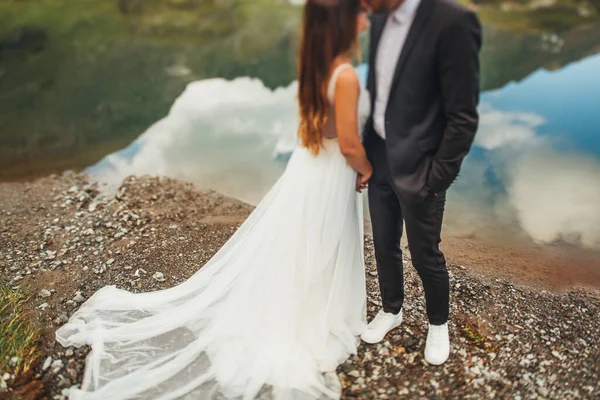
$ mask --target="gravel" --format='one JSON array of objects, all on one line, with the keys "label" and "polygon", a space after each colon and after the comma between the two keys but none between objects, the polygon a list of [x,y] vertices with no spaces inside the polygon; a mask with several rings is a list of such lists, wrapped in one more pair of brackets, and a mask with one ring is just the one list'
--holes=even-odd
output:
[{"label": "gravel", "polygon": [[[252,207],[210,191],[199,191],[191,185],[165,178],[128,178],[114,192],[90,182],[84,174],[67,174],[45,178],[29,183],[4,183],[0,192],[0,279],[6,284],[33,294],[27,306],[42,328],[41,359],[30,380],[43,383],[48,399],[65,399],[71,386],[79,384],[82,378],[87,348],[65,349],[55,342],[54,331],[94,292],[107,284],[135,292],[165,289],[185,281],[219,249],[251,211]],[[427,326],[422,286],[406,251],[405,274],[406,300],[403,325],[388,335],[383,343],[376,345],[361,344],[358,353],[340,366],[338,372],[345,399],[451,398],[456,399],[504,398],[509,399],[600,399],[600,291],[573,287],[567,291],[557,292],[517,285],[507,278],[480,275],[469,265],[450,262],[452,305],[450,327],[452,353],[448,363],[438,367],[427,365],[422,357]],[[371,237],[367,237],[365,245],[369,319],[373,318],[381,306]],[[21,388],[24,384],[0,371],[0,393]]]}]

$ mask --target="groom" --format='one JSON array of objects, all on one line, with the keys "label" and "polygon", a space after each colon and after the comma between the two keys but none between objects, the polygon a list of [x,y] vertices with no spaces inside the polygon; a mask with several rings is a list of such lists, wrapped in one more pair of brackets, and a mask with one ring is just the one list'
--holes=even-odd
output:
[{"label": "groom", "polygon": [[369,4],[376,15],[372,21],[367,87],[372,97],[372,113],[365,128],[365,146],[374,172],[369,184],[369,203],[383,308],[369,325],[362,338],[367,343],[379,343],[388,332],[401,324],[404,297],[402,252],[400,245],[404,222],[413,264],[422,280],[426,299],[429,328],[425,350],[425,361],[438,366],[447,360],[450,348],[447,323],[449,312],[449,279],[444,256],[439,247],[446,191],[457,177],[463,160],[470,148],[478,126],[479,68],[478,56],[481,40],[481,27],[475,14],[450,0],[369,0]]}]

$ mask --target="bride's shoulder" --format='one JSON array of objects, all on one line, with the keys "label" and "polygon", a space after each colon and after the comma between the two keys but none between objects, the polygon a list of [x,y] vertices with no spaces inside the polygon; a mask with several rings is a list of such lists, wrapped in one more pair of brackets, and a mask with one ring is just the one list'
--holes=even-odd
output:
[{"label": "bride's shoulder", "polygon": [[328,95],[329,101],[333,103],[338,96],[354,98],[353,97],[360,93],[360,85],[359,78],[351,64],[341,64],[336,67],[331,76],[328,91]]},{"label": "bride's shoulder", "polygon": [[354,68],[349,67],[347,68],[343,68],[339,73],[336,80],[335,85],[336,89],[346,89],[344,90],[353,89],[360,89],[360,81],[358,76],[354,69]]}]

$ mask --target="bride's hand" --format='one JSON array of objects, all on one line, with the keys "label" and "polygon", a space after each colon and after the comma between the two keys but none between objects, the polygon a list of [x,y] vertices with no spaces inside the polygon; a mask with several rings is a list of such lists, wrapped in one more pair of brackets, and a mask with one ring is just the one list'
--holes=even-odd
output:
[{"label": "bride's hand", "polygon": [[371,178],[373,172],[371,167],[368,172],[364,174],[358,173],[356,183],[356,190],[358,193],[362,193],[362,190],[366,190],[368,187],[368,182]]}]

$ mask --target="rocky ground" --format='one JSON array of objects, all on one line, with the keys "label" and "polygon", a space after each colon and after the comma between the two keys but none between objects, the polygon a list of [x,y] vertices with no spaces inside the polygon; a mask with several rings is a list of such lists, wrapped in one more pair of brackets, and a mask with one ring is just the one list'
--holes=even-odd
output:
[{"label": "rocky ground", "polygon": [[[250,206],[212,192],[201,192],[190,185],[168,179],[146,178],[128,178],[113,196],[106,197],[84,175],[69,174],[45,178],[31,183],[0,183],[0,283],[20,288],[32,296],[27,305],[29,313],[42,329],[41,357],[35,371],[24,380],[0,370],[0,398],[65,398],[70,387],[81,382],[86,349],[64,349],[54,341],[54,331],[96,290],[108,284],[134,291],[148,291],[171,287],[185,280],[210,258],[252,210]],[[338,369],[346,399],[457,398],[500,398],[521,399],[544,398],[600,398],[600,292],[590,289],[572,289],[561,293],[515,285],[505,278],[477,274],[476,268],[451,259],[452,311],[451,334],[454,351],[448,363],[440,367],[429,366],[422,360],[426,326],[422,287],[413,268],[406,267],[406,290],[405,323],[382,344],[374,346],[362,345],[358,354]],[[380,306],[371,239],[366,239],[369,313],[371,319]]]}]

